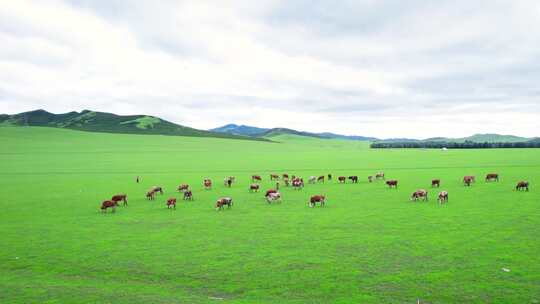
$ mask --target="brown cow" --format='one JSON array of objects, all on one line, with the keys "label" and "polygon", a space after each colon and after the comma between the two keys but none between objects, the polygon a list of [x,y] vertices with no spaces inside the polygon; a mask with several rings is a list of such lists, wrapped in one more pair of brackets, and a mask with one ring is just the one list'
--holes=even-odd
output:
[{"label": "brown cow", "polygon": [[154,186],[151,190],[152,191],[155,193],[159,192],[162,196],[163,195],[163,191],[162,187],[158,186]]},{"label": "brown cow", "polygon": [[177,189],[180,193],[181,192],[189,190],[189,185],[185,184],[180,185]]},{"label": "brown cow", "polygon": [[351,180],[352,183],[358,183],[358,176],[349,176],[348,179]]},{"label": "brown cow", "polygon": [[526,190],[524,191],[529,191],[529,182],[527,181],[521,181],[517,183],[516,188],[517,191]]},{"label": "brown cow", "polygon": [[260,187],[258,184],[251,184],[249,189],[251,193],[252,192],[258,192],[258,191]]},{"label": "brown cow", "polygon": [[446,191],[441,191],[438,195],[438,202],[441,204],[448,202],[448,192]]},{"label": "brown cow", "polygon": [[338,182],[341,183],[345,183],[346,181],[346,177],[344,176],[339,176],[338,178]]},{"label": "brown cow", "polygon": [[216,210],[219,210],[217,211],[224,209],[224,206],[227,205],[230,209],[233,204],[232,198],[228,197],[224,197],[217,200],[215,206]]},{"label": "brown cow", "polygon": [[378,179],[383,179],[383,180],[385,179],[385,175],[384,172],[378,172],[377,174],[376,172],[375,178]]},{"label": "brown cow", "polygon": [[391,188],[393,187],[397,189],[398,183],[398,181],[396,180],[389,180],[387,182],[386,180],[386,184],[390,187],[388,188]]},{"label": "brown cow", "polygon": [[423,201],[427,201],[428,199],[428,194],[427,190],[421,189],[418,190],[412,193],[411,200],[416,201],[420,200],[418,199],[423,199]]},{"label": "brown cow", "polygon": [[288,179],[289,177],[289,175],[285,173],[286,174],[282,174],[282,178],[284,179]]},{"label": "brown cow", "polygon": [[123,205],[126,206],[128,205],[127,199],[127,195],[125,194],[118,194],[113,196],[112,195],[111,201],[117,202],[118,203],[119,201],[123,201]]},{"label": "brown cow", "polygon": [[279,179],[279,175],[275,174],[270,174],[270,180],[274,181],[272,180],[277,180]]},{"label": "brown cow", "polygon": [[212,187],[212,183],[211,179],[207,178],[205,178],[203,182],[204,187],[206,190],[210,190]]},{"label": "brown cow", "polygon": [[496,173],[490,173],[486,175],[485,181],[488,182],[493,181],[497,181],[498,183],[499,179],[499,175]]},{"label": "brown cow", "polygon": [[279,192],[275,189],[270,189],[266,191],[265,196],[266,197],[271,193],[275,193]]},{"label": "brown cow", "polygon": [[304,186],[304,184],[303,179],[297,178],[292,180],[292,185],[295,191],[296,190],[301,190]]},{"label": "brown cow", "polygon": [[314,195],[313,197],[312,195],[308,204],[309,207],[315,207],[317,202],[320,203],[320,206],[323,207],[325,206],[325,195]]},{"label": "brown cow", "polygon": [[170,198],[168,199],[166,204],[168,209],[170,209],[172,207],[174,209],[176,209],[176,202],[177,202],[176,198]]},{"label": "brown cow", "polygon": [[323,176],[319,176],[317,179],[317,182],[321,182],[324,183],[325,178],[324,174]]},{"label": "brown cow", "polygon": [[431,185],[433,187],[440,187],[440,179],[433,179]]},{"label": "brown cow", "polygon": [[183,200],[193,200],[193,195],[191,190],[186,190],[188,191],[185,191],[183,196]]},{"label": "brown cow", "polygon": [[273,202],[281,202],[281,194],[278,192],[273,192],[271,193],[270,193],[265,197],[268,203],[271,204]]},{"label": "brown cow", "polygon": [[466,186],[470,186],[472,182],[476,181],[475,180],[474,176],[464,176],[463,181],[464,185]]},{"label": "brown cow", "polygon": [[113,213],[115,212],[115,208],[120,205],[115,201],[107,200],[105,201],[103,201],[101,207],[102,212],[104,212],[106,213],[108,208],[111,208]]},{"label": "brown cow", "polygon": [[155,192],[151,190],[146,193],[146,198],[149,200],[154,200],[155,196]]},{"label": "brown cow", "polygon": [[259,182],[263,180],[262,179],[261,176],[257,175],[252,175],[252,182],[257,182],[255,181]]}]

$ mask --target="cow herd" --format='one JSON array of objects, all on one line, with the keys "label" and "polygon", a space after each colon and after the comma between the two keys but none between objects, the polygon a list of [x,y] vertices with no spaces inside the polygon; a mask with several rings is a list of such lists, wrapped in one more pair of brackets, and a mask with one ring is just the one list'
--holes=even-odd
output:
[{"label": "cow herd", "polygon": [[[304,179],[300,177],[293,175],[289,178],[289,174],[270,174],[270,181],[276,182],[276,189],[270,189],[265,192],[265,199],[269,204],[274,203],[280,203],[282,198],[279,188],[281,181],[287,187],[291,186],[295,190],[300,190],[304,188]],[[101,208],[102,212],[106,212],[108,208],[115,212],[116,207],[120,206],[118,202],[123,202],[123,207],[128,205],[127,194],[118,194],[113,196],[108,200],[102,201]],[[385,183],[388,187],[397,189],[398,185],[398,179],[386,180],[384,172],[379,172],[372,176],[367,177],[369,183],[379,180],[385,180]],[[214,206],[216,210],[223,210],[225,206],[230,209],[233,205],[233,199],[230,197],[221,197],[216,202]],[[428,191],[424,189],[418,189],[411,194],[410,201],[428,201]],[[318,194],[310,197],[307,205],[314,208],[318,202],[321,207],[325,207],[326,195]],[[183,200],[193,200],[193,192],[188,184],[182,184],[178,186],[177,191],[183,194]],[[252,175],[248,191],[253,193],[260,191],[260,183],[262,179],[261,175]],[[327,175],[311,176],[307,179],[309,184],[324,183],[326,177],[328,181],[332,181],[332,174]],[[163,195],[163,188],[159,186],[153,186],[146,194],[146,200],[154,200],[157,194]],[[354,184],[358,183],[358,176],[339,176],[337,179],[339,184],[344,184],[348,180]],[[529,181],[519,181],[514,189],[517,191],[529,191]],[[441,204],[447,203],[449,196],[448,191],[440,191],[437,197],[437,201]],[[476,182],[475,176],[464,176],[462,181],[465,186],[469,187]],[[488,173],[485,178],[485,182],[499,182],[499,175],[496,173]],[[236,180],[234,176],[224,177],[224,186],[230,188]],[[172,197],[167,199],[166,206],[169,209],[176,209],[176,198]],[[212,190],[212,180],[206,177],[203,181],[203,186],[205,190]],[[433,179],[431,182],[431,188],[439,188],[441,184],[441,179]]]}]

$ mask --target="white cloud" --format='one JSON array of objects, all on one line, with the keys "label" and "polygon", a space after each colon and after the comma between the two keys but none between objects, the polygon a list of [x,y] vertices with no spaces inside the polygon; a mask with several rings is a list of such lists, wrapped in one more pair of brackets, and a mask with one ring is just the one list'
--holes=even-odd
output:
[{"label": "white cloud", "polygon": [[200,128],[208,128],[231,122],[270,127],[280,126],[308,130],[386,137],[462,136],[477,132],[498,132],[537,137],[540,94],[535,82],[540,74],[540,37],[533,32],[540,26],[540,5],[534,1],[450,1],[431,4],[421,1],[399,2],[391,1],[345,1],[338,3],[303,1],[160,1],[6,1],[0,7],[0,112],[12,113],[39,108],[59,112],[86,108],[128,114],[153,114],[178,123]]}]

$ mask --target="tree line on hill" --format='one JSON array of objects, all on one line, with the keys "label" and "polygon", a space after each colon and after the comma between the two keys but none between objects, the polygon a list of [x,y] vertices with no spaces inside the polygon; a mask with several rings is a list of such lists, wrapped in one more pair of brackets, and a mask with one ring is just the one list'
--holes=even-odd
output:
[{"label": "tree line on hill", "polygon": [[523,142],[475,142],[471,141],[457,142],[431,141],[419,141],[401,142],[397,141],[393,142],[375,142],[370,145],[371,148],[383,149],[390,148],[414,148],[437,149],[447,148],[450,149],[479,149],[502,148],[540,148],[540,138]]}]

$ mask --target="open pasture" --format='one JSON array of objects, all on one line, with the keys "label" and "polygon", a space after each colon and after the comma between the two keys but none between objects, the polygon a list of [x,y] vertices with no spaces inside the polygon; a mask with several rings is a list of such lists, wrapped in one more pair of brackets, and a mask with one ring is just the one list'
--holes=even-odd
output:
[{"label": "open pasture", "polygon": [[[372,150],[363,142],[313,139],[290,136],[277,137],[278,143],[205,138],[100,134],[43,128],[0,128],[0,195],[1,199],[0,226],[0,303],[80,303],[99,302],[122,303],[417,303],[522,303],[540,302],[540,167],[540,151],[535,149],[441,150]],[[269,205],[264,199],[264,192],[276,184],[269,180],[271,173],[302,176],[306,183],[304,190],[296,191],[281,184],[282,204]],[[99,208],[101,202],[118,193],[127,193],[129,206],[117,208],[115,213],[101,214]],[[397,189],[390,189],[381,181],[368,183],[367,176],[383,170],[387,179],[400,180]],[[419,187],[430,191],[430,202],[410,202],[410,194]],[[227,196],[234,198],[234,207],[217,212],[214,208],[216,198]],[[326,207],[307,208],[308,198],[314,194],[326,194]],[[145,192],[154,185],[162,186],[165,193],[152,201],[145,200]],[[176,188],[181,184],[190,184],[195,200],[186,202]],[[312,185],[307,183],[309,176],[333,174],[333,181]],[[253,174],[262,175],[261,191],[249,193]],[[518,180],[531,181],[531,191],[516,192],[514,188]],[[449,202],[442,206],[436,203],[436,192],[449,191]],[[337,183],[340,176],[359,175],[359,184]],[[500,182],[484,183],[484,175],[493,172],[500,173]],[[469,187],[463,186],[463,175],[474,175],[478,180]],[[176,210],[167,210],[166,201],[170,196],[178,199]],[[231,188],[224,187],[222,179],[228,176],[237,177]],[[213,180],[213,190],[204,190],[202,182],[206,176]],[[441,179],[441,188],[431,188],[431,179]]]}]

